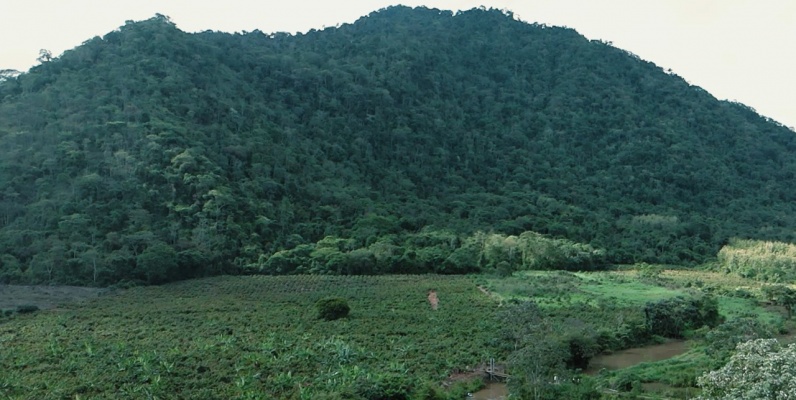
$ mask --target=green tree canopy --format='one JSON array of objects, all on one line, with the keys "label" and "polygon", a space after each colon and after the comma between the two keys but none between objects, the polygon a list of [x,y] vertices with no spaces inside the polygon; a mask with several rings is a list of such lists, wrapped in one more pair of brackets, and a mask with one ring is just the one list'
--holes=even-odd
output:
[{"label": "green tree canopy", "polygon": [[[484,268],[509,272],[519,269],[590,269],[613,263],[698,263],[714,257],[731,236],[785,243],[796,241],[796,192],[790,183],[796,175],[796,134],[740,104],[719,101],[703,90],[627,52],[600,41],[590,41],[571,29],[523,22],[498,9],[478,9],[456,12],[398,6],[376,11],[350,24],[299,34],[182,32],[164,15],[126,25],[57,56],[44,54],[43,63],[20,75],[5,72],[0,83],[0,253],[12,256],[18,266],[6,278],[30,282],[102,284],[124,280],[159,281],[217,274],[310,272],[316,269],[340,273],[409,272],[465,273]],[[152,243],[163,243],[177,253],[177,266],[155,266],[145,253]],[[352,242],[349,248],[315,249],[326,236]],[[784,271],[769,278],[785,281],[789,275]],[[303,250],[317,251],[308,263]]]}]

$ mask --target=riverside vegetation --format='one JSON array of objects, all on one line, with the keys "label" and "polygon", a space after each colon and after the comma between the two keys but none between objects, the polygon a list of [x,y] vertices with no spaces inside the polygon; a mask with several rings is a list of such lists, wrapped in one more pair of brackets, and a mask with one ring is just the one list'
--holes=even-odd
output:
[{"label": "riverside vegetation", "polygon": [[[714,386],[737,372],[738,359],[754,349],[764,349],[760,366],[789,351],[769,342],[742,342],[790,333],[796,296],[793,286],[796,227],[796,138],[793,131],[740,104],[720,101],[681,78],[603,41],[589,41],[572,30],[518,21],[507,11],[479,9],[456,13],[425,8],[389,7],[346,25],[296,35],[258,32],[186,34],[163,15],[123,26],[22,73],[0,73],[0,284],[60,284],[110,287],[116,294],[52,309],[14,308],[0,312],[0,396],[11,398],[122,398],[459,399],[482,383],[468,378],[494,356],[512,376],[508,387],[518,398],[600,398],[646,396],[690,397],[704,385],[706,397],[736,391]],[[688,340],[689,351],[671,359],[588,376],[581,373],[599,353],[671,340]],[[328,302],[339,305],[339,318],[317,318]]]}]

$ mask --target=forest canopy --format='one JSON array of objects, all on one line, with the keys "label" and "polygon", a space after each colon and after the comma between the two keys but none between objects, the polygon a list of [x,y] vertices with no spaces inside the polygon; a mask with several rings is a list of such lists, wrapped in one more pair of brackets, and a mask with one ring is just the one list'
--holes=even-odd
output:
[{"label": "forest canopy", "polygon": [[[794,132],[740,104],[723,101],[652,64],[602,41],[590,41],[571,29],[525,23],[500,10],[476,9],[457,13],[425,8],[389,7],[345,25],[301,34],[182,32],[164,15],[125,25],[20,74],[5,74],[0,86],[0,282],[39,282],[104,285],[128,281],[155,283],[191,277],[231,273],[316,273],[469,272],[486,268],[507,270],[540,268],[589,269],[612,263],[698,263],[714,257],[730,238],[793,242],[796,213]],[[521,251],[532,247],[542,252],[532,257]]]}]

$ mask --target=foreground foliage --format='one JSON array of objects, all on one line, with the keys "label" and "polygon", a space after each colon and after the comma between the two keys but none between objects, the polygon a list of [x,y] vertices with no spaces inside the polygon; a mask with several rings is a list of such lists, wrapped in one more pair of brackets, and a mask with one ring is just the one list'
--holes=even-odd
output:
[{"label": "foreground foliage", "polygon": [[[13,399],[116,398],[268,399],[277,398],[309,399],[330,398],[366,399],[463,398],[465,388],[442,389],[440,385],[452,371],[475,366],[491,357],[502,358],[491,339],[496,329],[494,314],[496,303],[480,292],[470,278],[423,276],[357,277],[297,277],[226,277],[191,281],[158,287],[135,288],[82,305],[15,317],[0,325],[0,397]],[[333,321],[318,320],[314,303],[330,296],[346,297],[352,308],[349,317]],[[439,296],[438,309],[432,311],[426,295],[432,288]]]},{"label": "foreground foliage", "polygon": [[743,343],[738,345],[736,353],[732,356],[727,364],[718,370],[707,373],[699,378],[698,383],[703,392],[699,399],[708,400],[775,400],[796,398],[796,344],[784,346],[774,339],[759,339]]}]

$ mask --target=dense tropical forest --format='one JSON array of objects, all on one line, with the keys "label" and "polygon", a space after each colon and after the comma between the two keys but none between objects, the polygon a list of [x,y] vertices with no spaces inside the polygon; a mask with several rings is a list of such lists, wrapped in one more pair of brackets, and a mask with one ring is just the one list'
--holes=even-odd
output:
[{"label": "dense tropical forest", "polygon": [[[776,398],[795,393],[796,282],[796,133],[741,104],[719,100],[676,75],[604,41],[590,41],[571,29],[522,22],[506,11],[482,8],[459,12],[397,6],[376,11],[352,24],[301,33],[183,33],[164,15],[132,22],[56,57],[42,49],[39,65],[24,73],[0,69],[0,345],[0,397],[11,399],[118,398],[454,400],[479,395],[486,384],[522,399],[701,398]],[[628,354],[645,355],[643,360],[611,362]],[[665,348],[666,355],[649,359],[652,349]]]},{"label": "dense tropical forest", "polygon": [[698,264],[713,259],[736,239],[794,241],[796,222],[796,134],[743,105],[719,100],[680,77],[605,42],[588,40],[571,29],[521,22],[506,11],[479,9],[456,13],[424,8],[389,7],[345,25],[297,34],[182,32],[164,15],[126,25],[55,57],[43,57],[40,64],[22,75],[5,75],[0,84],[0,282],[97,285],[155,283],[220,274],[320,274],[455,273],[549,269],[589,270],[622,263]]}]

